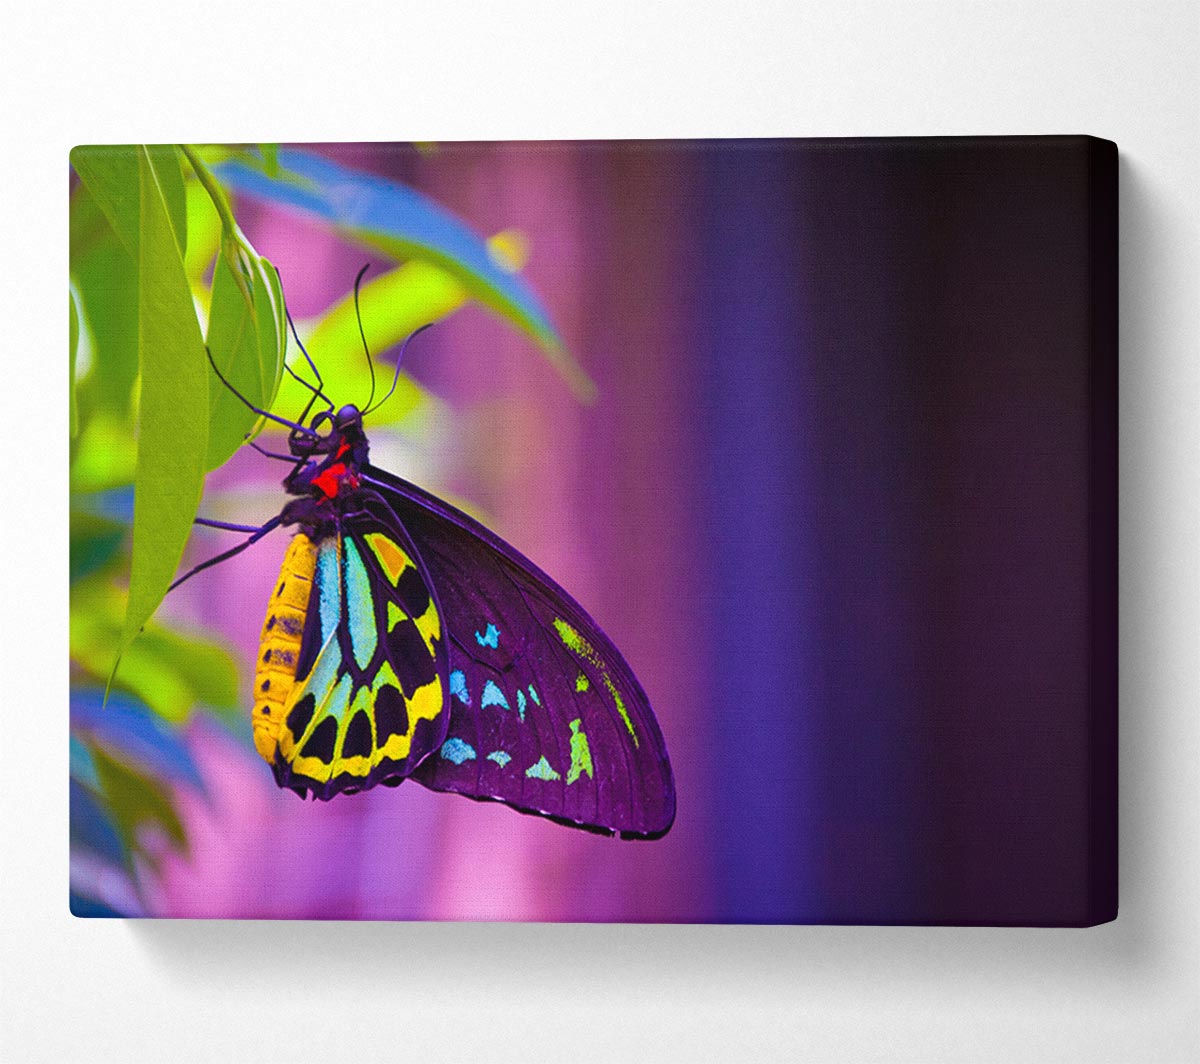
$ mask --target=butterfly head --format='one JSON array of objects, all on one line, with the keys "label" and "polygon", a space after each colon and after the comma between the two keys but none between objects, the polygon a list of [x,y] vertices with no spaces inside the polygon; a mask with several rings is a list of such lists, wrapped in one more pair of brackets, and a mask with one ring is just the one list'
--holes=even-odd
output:
[{"label": "butterfly head", "polygon": [[306,433],[293,432],[289,439],[290,450],[296,458],[309,458],[319,455],[345,453],[345,448],[365,448],[366,441],[362,411],[354,404],[347,404],[335,412],[331,409],[320,411],[313,418]]},{"label": "butterfly head", "polygon": [[363,431],[362,420],[362,414],[358,407],[353,404],[347,404],[339,409],[333,417],[333,430],[344,435],[355,433],[361,435]]},{"label": "butterfly head", "polygon": [[350,403],[336,411],[326,410],[315,415],[305,436],[295,432],[289,440],[294,457],[307,460],[284,479],[284,487],[292,494],[309,498],[322,513],[330,505],[352,497],[360,486],[360,470],[367,464],[369,449],[359,408]]}]

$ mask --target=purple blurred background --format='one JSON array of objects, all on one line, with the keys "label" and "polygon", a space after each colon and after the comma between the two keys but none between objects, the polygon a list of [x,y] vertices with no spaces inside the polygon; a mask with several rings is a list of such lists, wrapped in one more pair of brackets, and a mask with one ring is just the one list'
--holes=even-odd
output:
[{"label": "purple blurred background", "polygon": [[[1080,922],[1087,907],[1088,537],[1087,155],[1082,140],[444,145],[428,156],[406,146],[319,146],[344,164],[412,183],[486,235],[515,226],[532,251],[525,271],[570,349],[600,386],[598,403],[582,407],[529,340],[483,309],[470,305],[412,346],[406,369],[447,405],[446,427],[374,456],[398,474],[475,505],[492,527],[572,591],[622,649],[656,707],[677,776],[678,821],[662,841],[614,841],[408,784],[321,804],[278,791],[247,739],[200,720],[187,733],[210,794],[183,793],[191,855],[169,858],[154,909],[175,916],[672,921]],[[304,220],[244,199],[236,209],[251,242],[280,268],[292,314],[311,318],[343,294],[367,255]],[[220,628],[238,647],[248,682],[264,608],[285,546],[280,535],[186,586],[169,609]],[[267,518],[282,504],[273,464],[244,452],[212,479],[212,493],[246,497],[245,517]]]}]

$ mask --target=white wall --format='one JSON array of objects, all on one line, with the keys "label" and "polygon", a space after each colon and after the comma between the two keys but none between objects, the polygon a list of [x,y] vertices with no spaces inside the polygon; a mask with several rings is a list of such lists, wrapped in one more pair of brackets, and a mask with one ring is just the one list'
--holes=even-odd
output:
[{"label": "white wall", "polygon": [[[1200,1057],[1198,996],[1200,605],[1197,583],[1200,444],[1197,238],[1199,17],[1193,4],[990,2],[974,4],[604,3],[437,4],[359,3],[337,10],[312,0],[263,9],[232,2],[176,5],[142,2],[114,8],[97,2],[25,6],[4,16],[2,220],[4,428],[2,806],[0,1061],[499,1060],[717,1060],[1176,1061]],[[1114,138],[1122,148],[1122,772],[1122,916],[1092,931],[824,928],[327,925],[73,921],[66,909],[65,406],[62,402],[67,150],[77,142],[660,136],[1081,133]]]}]

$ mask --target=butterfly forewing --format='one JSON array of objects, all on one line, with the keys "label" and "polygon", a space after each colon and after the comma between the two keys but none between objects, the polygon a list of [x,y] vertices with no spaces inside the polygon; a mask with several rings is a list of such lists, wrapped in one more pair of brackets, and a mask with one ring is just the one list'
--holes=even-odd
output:
[{"label": "butterfly forewing", "polygon": [[579,826],[637,837],[658,837],[670,827],[675,813],[674,785],[663,738],[644,692],[620,653],[586,612],[544,573],[473,519],[409,483],[369,467],[367,479],[410,536],[430,585],[436,587],[449,655],[449,728],[439,747],[414,770],[412,778],[431,788],[496,801]]}]

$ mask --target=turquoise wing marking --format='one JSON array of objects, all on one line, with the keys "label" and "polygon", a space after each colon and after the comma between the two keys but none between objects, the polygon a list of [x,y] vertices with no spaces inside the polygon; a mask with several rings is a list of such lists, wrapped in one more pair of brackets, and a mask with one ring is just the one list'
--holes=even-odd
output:
[{"label": "turquoise wing marking", "polygon": [[347,600],[347,616],[353,654],[360,669],[366,670],[372,662],[378,643],[378,631],[370,582],[360,554],[353,540],[346,538],[345,543]]}]

